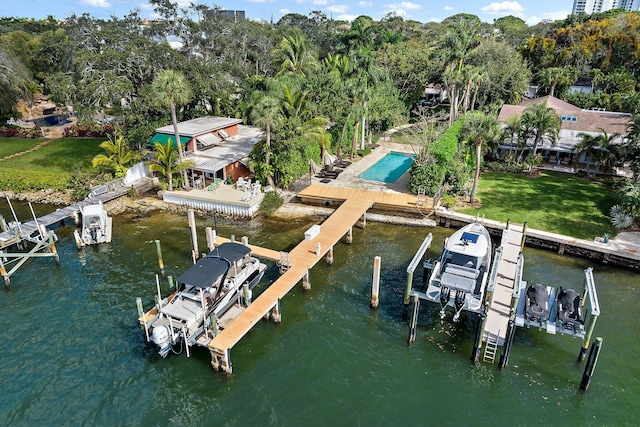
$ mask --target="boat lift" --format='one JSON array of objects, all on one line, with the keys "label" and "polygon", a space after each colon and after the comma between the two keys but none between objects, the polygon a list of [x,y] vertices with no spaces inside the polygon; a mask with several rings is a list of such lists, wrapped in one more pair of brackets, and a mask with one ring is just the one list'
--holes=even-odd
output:
[{"label": "boat lift", "polygon": [[[29,234],[23,231],[21,224],[18,220],[9,198],[6,198],[14,217],[14,221],[8,224],[0,214],[0,227],[3,232],[13,231],[14,237],[6,241],[0,241],[0,275],[4,280],[6,288],[10,288],[10,277],[30,258],[53,257],[59,266],[59,256],[55,244],[58,239],[53,230],[48,230],[39,223],[30,202],[29,204],[37,229],[37,234]],[[33,244],[32,248],[28,251],[24,252],[28,245],[27,241]],[[20,251],[14,252],[9,249],[15,246]]]}]

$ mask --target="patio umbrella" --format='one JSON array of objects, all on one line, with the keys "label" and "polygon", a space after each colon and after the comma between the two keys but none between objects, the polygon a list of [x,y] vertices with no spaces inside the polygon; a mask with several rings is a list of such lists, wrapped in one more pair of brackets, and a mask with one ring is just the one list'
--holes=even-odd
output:
[{"label": "patio umbrella", "polygon": [[325,152],[323,160],[323,163],[325,166],[332,165],[334,164],[335,158],[331,156],[328,152]]},{"label": "patio umbrella", "polygon": [[310,173],[315,175],[316,174],[320,172],[321,168],[321,167],[316,164],[315,163],[312,159],[309,159],[309,169]]}]

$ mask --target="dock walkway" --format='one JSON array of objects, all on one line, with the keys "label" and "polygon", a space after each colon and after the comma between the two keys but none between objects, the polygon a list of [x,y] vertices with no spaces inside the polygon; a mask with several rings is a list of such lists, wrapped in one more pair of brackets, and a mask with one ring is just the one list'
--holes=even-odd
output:
[{"label": "dock walkway", "polygon": [[510,315],[512,299],[517,279],[517,270],[518,260],[521,250],[524,237],[523,229],[511,224],[503,233],[501,244],[502,251],[501,258],[497,267],[497,274],[493,293],[488,310],[483,333],[483,338],[485,341],[490,337],[497,340],[497,345],[503,345],[505,340]]},{"label": "dock walkway", "polygon": [[348,199],[325,221],[321,224],[319,234],[311,240],[303,240],[289,254],[289,268],[236,318],[209,343],[214,368],[220,368],[227,373],[231,373],[230,349],[263,318],[273,309],[275,315],[280,316],[279,304],[281,299],[302,279],[308,280],[309,270],[328,253],[332,258],[334,245],[346,234],[351,232],[352,227],[367,211],[375,202],[370,198],[358,200]]}]

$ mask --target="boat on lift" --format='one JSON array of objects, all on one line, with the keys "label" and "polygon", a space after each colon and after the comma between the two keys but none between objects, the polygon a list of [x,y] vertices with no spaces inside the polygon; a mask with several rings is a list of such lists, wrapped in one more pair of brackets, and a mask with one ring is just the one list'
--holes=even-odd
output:
[{"label": "boat on lift", "polygon": [[178,291],[165,298],[158,297],[159,303],[139,319],[148,340],[155,344],[161,356],[166,357],[176,345],[186,345],[188,355],[188,348],[196,344],[205,348],[221,327],[220,318],[234,306],[239,306],[244,299],[245,306],[250,299],[251,290],[258,284],[266,269],[266,265],[251,255],[251,248],[235,242],[226,242],[217,247],[207,255],[199,260],[176,279]]},{"label": "boat on lift", "polygon": [[488,231],[482,224],[472,223],[456,231],[452,236],[445,240],[444,250],[439,261],[435,263],[429,279],[426,294],[426,299],[440,305],[440,317],[444,319],[448,306],[454,310],[453,321],[457,323],[462,311],[469,311],[477,314],[484,310],[484,301],[491,260],[492,248],[491,239]]},{"label": "boat on lift", "polygon": [[530,323],[537,323],[541,329],[549,320],[551,311],[550,310],[550,289],[539,283],[535,283],[527,286],[524,311],[526,318]]},{"label": "boat on lift", "polygon": [[563,328],[568,331],[581,332],[584,328],[584,319],[582,311],[582,297],[573,289],[568,288],[564,289],[561,288],[557,297],[557,322]]},{"label": "boat on lift", "polygon": [[79,219],[81,230],[74,230],[74,236],[78,249],[88,245],[94,245],[104,243],[110,243],[112,239],[112,218],[108,216],[106,211],[103,206],[101,200],[100,202],[80,207],[80,217]]}]

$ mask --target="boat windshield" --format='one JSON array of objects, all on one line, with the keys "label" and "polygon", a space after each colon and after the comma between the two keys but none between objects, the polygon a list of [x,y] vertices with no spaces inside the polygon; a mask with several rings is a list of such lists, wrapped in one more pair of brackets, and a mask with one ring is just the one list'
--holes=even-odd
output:
[{"label": "boat windshield", "polygon": [[463,254],[452,252],[451,254],[450,263],[457,265],[463,266],[476,269],[479,268],[477,264],[479,260],[478,258]]}]

